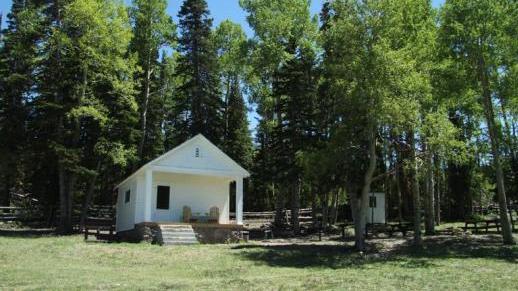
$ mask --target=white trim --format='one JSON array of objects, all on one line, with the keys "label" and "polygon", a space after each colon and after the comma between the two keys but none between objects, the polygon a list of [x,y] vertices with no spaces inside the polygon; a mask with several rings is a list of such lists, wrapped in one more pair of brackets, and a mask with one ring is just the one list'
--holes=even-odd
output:
[{"label": "white trim", "polygon": [[[152,211],[152,217],[153,221],[162,220],[160,219],[166,220],[170,220],[173,216],[173,183],[163,180],[153,180],[152,195],[152,203],[151,207]],[[161,209],[157,208],[158,196],[158,186],[169,187],[169,204],[167,209]]]},{"label": "white trim", "polygon": [[212,176],[225,177],[232,178],[237,176],[239,177],[243,177],[239,172],[217,169],[205,169],[189,168],[185,168],[165,166],[151,166],[151,169],[155,172],[171,173],[188,174],[208,176]]},{"label": "white trim", "polygon": [[[146,169],[164,159],[188,145],[202,141],[206,142],[206,143],[224,157],[237,171],[224,171],[216,169],[207,171],[199,169],[171,168],[173,167],[161,167],[164,168],[168,168],[171,170],[162,170],[168,172],[176,172],[170,169],[175,169],[179,171],[178,173],[198,174],[202,175],[219,176],[229,177],[230,176],[239,176],[245,178],[249,177],[250,173],[238,164],[233,160],[225,153],[216,146],[201,134],[199,134],[188,140],[183,143],[151,161],[141,167],[113,188],[115,189],[119,187]],[[159,165],[154,167],[160,167]]]},{"label": "white trim", "polygon": [[236,222],[238,225],[242,225],[243,223],[243,178],[241,177],[236,177],[235,181],[236,183]]},{"label": "white trim", "polygon": [[145,181],[144,202],[145,200],[144,207],[144,221],[151,221],[152,215],[152,204],[153,182],[153,171],[150,169],[146,169],[145,174]]}]

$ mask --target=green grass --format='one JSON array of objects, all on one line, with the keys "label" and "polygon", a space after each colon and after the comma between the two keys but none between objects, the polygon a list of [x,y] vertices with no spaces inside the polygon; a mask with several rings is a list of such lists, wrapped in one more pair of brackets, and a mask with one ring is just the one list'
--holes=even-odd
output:
[{"label": "green grass", "polygon": [[377,240],[370,252],[365,257],[353,251],[350,246],[336,245],[303,245],[263,246],[255,244],[227,245],[207,245],[168,247],[140,244],[84,242],[81,236],[51,237],[0,237],[0,289],[150,289],[208,289],[227,290],[270,289],[280,290],[307,289],[326,289],[399,290],[403,289],[466,290],[507,290],[516,289],[518,285],[518,247],[502,247],[495,236],[482,236],[471,238],[441,236],[428,239],[424,250],[416,250],[406,245],[387,247],[387,240]]}]

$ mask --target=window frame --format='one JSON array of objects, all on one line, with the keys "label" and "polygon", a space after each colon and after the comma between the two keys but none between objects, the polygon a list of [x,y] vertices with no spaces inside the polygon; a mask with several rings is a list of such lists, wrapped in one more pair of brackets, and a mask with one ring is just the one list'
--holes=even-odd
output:
[{"label": "window frame", "polygon": [[130,203],[131,199],[131,189],[127,189],[125,192],[124,201],[125,204]]},{"label": "window frame", "polygon": [[[171,206],[171,185],[159,184],[157,185],[156,186],[156,198],[155,209],[158,210],[170,210]],[[159,198],[159,189],[161,189],[161,187],[166,188],[168,189],[167,196],[167,208],[165,208],[161,207],[164,205],[159,205],[159,201],[160,203],[161,201]]]}]

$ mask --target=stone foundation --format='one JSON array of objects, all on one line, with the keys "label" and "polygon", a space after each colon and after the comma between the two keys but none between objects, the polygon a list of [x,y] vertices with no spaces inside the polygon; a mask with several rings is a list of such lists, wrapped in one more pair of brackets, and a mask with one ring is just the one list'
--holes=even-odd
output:
[{"label": "stone foundation", "polygon": [[158,243],[159,241],[160,229],[156,223],[141,223],[136,225],[134,229],[117,233],[117,237],[119,241],[129,242],[136,243],[144,242],[153,243]]},{"label": "stone foundation", "polygon": [[239,241],[240,237],[240,230],[243,228],[231,228],[225,227],[219,228],[214,226],[194,225],[193,224],[193,228],[196,234],[196,236],[199,242],[208,244],[229,243],[235,243]]},{"label": "stone foundation", "polygon": [[[226,243],[235,243],[240,240],[243,227],[239,225],[200,224],[191,224],[192,227],[196,235],[197,240],[201,243],[211,244]],[[117,233],[117,237],[119,241],[138,243],[143,242],[151,243],[155,244],[161,242],[161,233],[159,225],[156,223],[138,223],[134,229]]]}]

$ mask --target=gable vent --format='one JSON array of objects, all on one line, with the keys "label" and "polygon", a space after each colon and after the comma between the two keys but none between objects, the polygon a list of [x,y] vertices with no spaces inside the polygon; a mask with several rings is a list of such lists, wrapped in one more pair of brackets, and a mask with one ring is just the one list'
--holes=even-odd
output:
[{"label": "gable vent", "polygon": [[195,158],[200,158],[200,148],[198,147],[195,148],[195,152],[194,154]]}]

